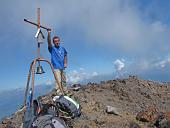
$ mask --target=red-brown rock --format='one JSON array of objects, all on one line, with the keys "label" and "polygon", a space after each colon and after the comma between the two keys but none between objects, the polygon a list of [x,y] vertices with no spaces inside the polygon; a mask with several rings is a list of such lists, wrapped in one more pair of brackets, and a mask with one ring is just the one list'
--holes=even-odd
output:
[{"label": "red-brown rock", "polygon": [[156,108],[154,107],[150,107],[146,108],[146,109],[141,111],[137,114],[136,119],[144,122],[149,122],[153,123],[159,118],[159,114]]},{"label": "red-brown rock", "polygon": [[167,121],[170,121],[170,112],[166,112],[168,113],[165,113],[165,117]]}]

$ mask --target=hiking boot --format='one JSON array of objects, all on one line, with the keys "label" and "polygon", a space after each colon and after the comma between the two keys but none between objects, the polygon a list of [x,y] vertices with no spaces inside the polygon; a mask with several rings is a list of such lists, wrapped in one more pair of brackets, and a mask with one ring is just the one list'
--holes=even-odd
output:
[{"label": "hiking boot", "polygon": [[52,96],[61,95],[62,95],[62,91],[61,93],[60,89],[56,89],[56,88],[52,90]]},{"label": "hiking boot", "polygon": [[65,92],[65,95],[69,96],[69,97],[73,95],[73,92],[67,90],[63,92]]},{"label": "hiking boot", "polygon": [[59,88],[58,90],[57,88],[56,93],[56,94],[60,96],[61,94],[62,96],[62,93]]}]

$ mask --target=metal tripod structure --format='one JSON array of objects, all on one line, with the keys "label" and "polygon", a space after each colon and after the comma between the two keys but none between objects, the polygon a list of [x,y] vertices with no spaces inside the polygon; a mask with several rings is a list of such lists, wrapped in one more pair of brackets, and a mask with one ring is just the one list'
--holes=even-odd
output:
[{"label": "metal tripod structure", "polygon": [[[47,60],[41,57],[40,56],[40,42],[38,42],[37,54],[37,58],[35,58],[32,62],[30,66],[28,77],[26,87],[24,101],[24,107],[26,106],[27,98],[29,89],[30,81],[31,79],[32,98],[34,94],[34,86],[35,72],[37,61],[40,65],[40,61],[41,61],[45,62],[49,64],[54,75],[55,80],[57,84],[58,85],[60,90],[63,96],[64,94],[63,88],[62,86],[58,79],[58,78],[55,73],[53,66],[50,61]],[[47,30],[51,30],[51,29],[40,25],[40,8],[38,8],[37,11],[38,19],[38,23],[35,23],[28,20],[24,19],[24,21],[33,25],[37,26],[37,29],[40,30],[40,28],[46,29]],[[32,106],[32,101],[31,104]]]}]

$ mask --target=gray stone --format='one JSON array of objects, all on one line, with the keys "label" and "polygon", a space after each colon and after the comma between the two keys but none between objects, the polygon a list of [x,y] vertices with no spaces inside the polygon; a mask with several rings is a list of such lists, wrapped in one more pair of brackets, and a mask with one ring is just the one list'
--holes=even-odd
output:
[{"label": "gray stone", "polygon": [[120,115],[120,113],[119,113],[117,108],[111,106],[107,106],[106,111],[108,114]]},{"label": "gray stone", "polygon": [[137,124],[138,123],[132,122],[131,121],[130,126],[129,128],[142,128]]}]

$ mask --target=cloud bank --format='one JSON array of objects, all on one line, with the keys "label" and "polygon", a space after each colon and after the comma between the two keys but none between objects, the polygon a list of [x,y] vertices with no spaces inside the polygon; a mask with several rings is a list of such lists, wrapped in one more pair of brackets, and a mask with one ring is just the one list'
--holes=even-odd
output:
[{"label": "cloud bank", "polygon": [[[141,10],[137,8],[135,2],[129,2],[125,0],[113,0],[102,1],[94,0],[92,3],[90,0],[82,1],[75,0],[73,1],[69,1],[65,0],[61,1],[57,0],[45,1],[27,1],[15,0],[15,2],[4,2],[5,6],[1,8],[1,13],[6,13],[3,11],[8,10],[8,15],[4,18],[8,19],[9,24],[14,21],[16,23],[12,26],[17,26],[24,31],[32,31],[29,28],[25,29],[26,28],[25,24],[21,23],[23,19],[28,17],[32,20],[36,21],[36,8],[41,6],[42,18],[42,24],[49,25],[54,29],[59,30],[66,27],[70,35],[76,36],[72,27],[79,30],[84,35],[87,42],[107,45],[117,51],[118,48],[119,52],[135,54],[133,53],[143,54],[150,53],[150,50],[160,52],[165,51],[169,51],[168,42],[169,38],[168,35],[170,34],[168,26],[160,20],[151,20],[146,18],[142,15]],[[148,12],[148,16],[150,12],[146,9]],[[15,9],[14,7],[20,7]],[[9,15],[12,16],[10,19]]]},{"label": "cloud bank", "polygon": [[[88,54],[89,57],[77,57],[84,47],[81,46],[86,46],[86,51],[95,50],[99,48],[103,50],[102,53],[103,54],[100,64],[102,66],[97,68],[104,71],[103,66],[106,62],[111,63],[110,70],[112,71],[114,65],[112,61],[118,59],[116,70],[122,69],[122,71],[126,71],[130,74],[147,74],[152,71],[156,74],[163,76],[163,72],[167,76],[169,68],[169,61],[168,56],[170,53],[169,40],[170,30],[168,18],[170,14],[169,8],[170,2],[156,1],[152,0],[148,2],[132,0],[131,1],[125,0],[94,0],[92,1],[88,0],[84,1],[76,0],[72,1],[64,0],[37,1],[33,0],[25,1],[27,0],[14,0],[12,1],[6,0],[0,3],[0,14],[1,18],[0,23],[0,27],[2,31],[0,35],[0,44],[3,46],[0,50],[0,59],[5,60],[8,64],[1,60],[1,67],[18,67],[17,59],[20,58],[21,65],[26,65],[28,61],[25,56],[29,56],[32,54],[36,54],[34,45],[35,40],[33,38],[36,32],[36,28],[34,28],[30,25],[24,23],[23,19],[26,18],[36,22],[37,18],[36,11],[37,7],[41,7],[41,22],[43,25],[51,27],[53,30],[52,32],[56,34],[63,34],[63,38],[68,41],[67,46],[70,49],[72,56],[70,60],[76,58],[77,63],[83,62],[82,63],[70,72],[70,81],[78,82],[82,79],[86,79],[87,75],[97,75],[99,71],[89,74],[82,72],[84,71],[79,71],[78,67],[84,67],[81,64],[86,62],[95,61],[96,58],[88,59],[92,57]],[[108,55],[106,51],[111,51],[113,58],[103,57]],[[1,72],[8,72],[7,68],[3,68]],[[42,54],[49,55],[47,50]],[[100,58],[99,53],[94,53],[98,56],[93,56]],[[120,58],[125,58],[124,63]],[[23,67],[21,71],[26,70]],[[12,72],[16,73],[17,69]],[[86,64],[90,66],[90,63]]]}]

